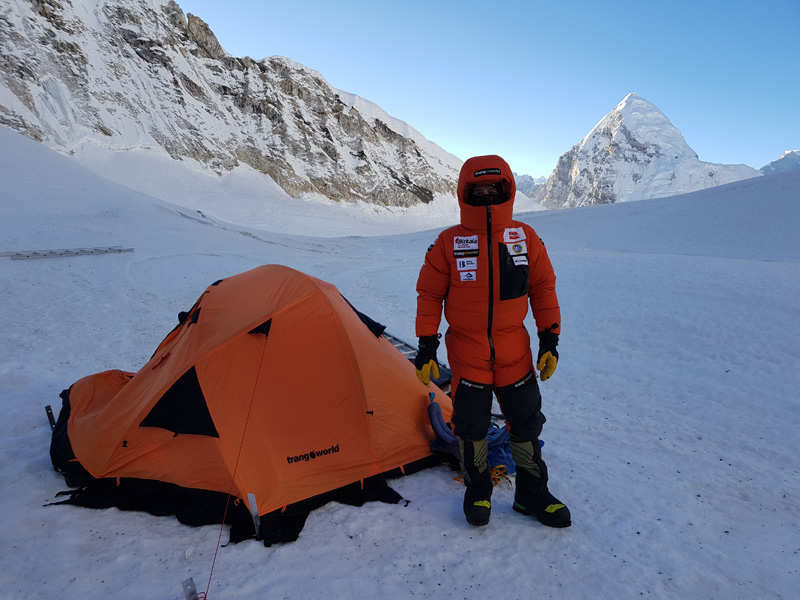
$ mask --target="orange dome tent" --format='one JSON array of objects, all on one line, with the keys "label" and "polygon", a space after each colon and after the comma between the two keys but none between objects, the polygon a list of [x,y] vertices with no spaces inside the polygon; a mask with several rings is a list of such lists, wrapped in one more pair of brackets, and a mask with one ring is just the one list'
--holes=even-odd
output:
[{"label": "orange dome tent", "polygon": [[[369,319],[355,310],[333,285],[284,266],[266,265],[212,284],[137,374],[111,370],[78,380],[67,393],[58,424],[66,423],[67,442],[77,463],[95,480],[110,481],[118,488],[128,481],[159,481],[179,489],[228,493],[248,504],[263,517],[352,484],[363,489],[364,480],[429,459],[434,434],[427,416],[430,391],[450,418],[451,400],[435,386],[427,387],[418,382],[413,365],[390,341],[368,327]],[[66,462],[60,449],[57,424],[50,453],[57,468]]]}]

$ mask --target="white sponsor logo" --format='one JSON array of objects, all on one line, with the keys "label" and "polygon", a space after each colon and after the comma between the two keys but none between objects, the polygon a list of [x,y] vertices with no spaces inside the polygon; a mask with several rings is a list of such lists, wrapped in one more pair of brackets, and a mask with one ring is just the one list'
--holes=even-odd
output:
[{"label": "white sponsor logo", "polygon": [[473,250],[478,249],[478,235],[465,237],[459,236],[454,237],[454,250]]},{"label": "white sponsor logo", "polygon": [[476,281],[476,275],[477,275],[476,271],[461,271],[460,274],[461,281]]},{"label": "white sponsor logo", "polygon": [[514,256],[512,257],[515,265],[519,266],[520,265],[528,265],[528,260],[527,256],[521,255],[523,256]]},{"label": "white sponsor logo", "polygon": [[470,258],[460,258],[456,259],[456,263],[458,271],[473,270],[477,270],[477,258],[472,257]]},{"label": "white sponsor logo", "polygon": [[521,227],[516,228],[509,228],[505,229],[504,236],[504,241],[508,243],[516,242],[527,239],[523,228]]},{"label": "white sponsor logo", "polygon": [[527,253],[527,246],[525,241],[519,241],[521,242],[508,243],[507,246],[509,253],[513,256],[519,255]]}]

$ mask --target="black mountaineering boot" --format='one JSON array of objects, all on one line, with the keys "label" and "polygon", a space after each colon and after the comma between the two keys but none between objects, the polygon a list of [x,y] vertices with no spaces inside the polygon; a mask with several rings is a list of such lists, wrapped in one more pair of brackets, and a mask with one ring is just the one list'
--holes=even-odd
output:
[{"label": "black mountaineering boot", "polygon": [[510,444],[512,453],[516,466],[516,483],[515,498],[513,509],[523,514],[533,516],[544,525],[560,528],[571,526],[571,517],[569,509],[549,492],[547,485],[548,481],[547,467],[541,457],[541,452],[538,440],[530,441],[518,441],[512,439]]},{"label": "black mountaineering boot", "polygon": [[491,507],[490,501],[493,488],[490,471],[488,467],[488,446],[486,438],[475,442],[461,439],[459,441],[462,460],[461,466],[465,481],[466,488],[464,499],[464,511],[466,519],[471,525],[482,526],[488,524],[490,519]]}]

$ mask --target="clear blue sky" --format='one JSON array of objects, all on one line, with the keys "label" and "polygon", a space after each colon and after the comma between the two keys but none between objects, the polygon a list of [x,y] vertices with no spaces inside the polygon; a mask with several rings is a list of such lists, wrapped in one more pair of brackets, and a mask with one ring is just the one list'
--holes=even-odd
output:
[{"label": "clear blue sky", "polygon": [[575,1],[527,0],[480,2],[469,0],[411,0],[390,2],[378,0],[288,0],[283,2],[256,0],[177,0],[182,9],[205,20],[229,54],[257,59],[283,55],[321,73],[332,86],[368,99],[460,158],[491,153],[503,155],[518,174],[550,175],[559,157],[582,139],[601,118],[632,91],[660,107],[704,162],[745,163],[757,169],[778,158],[784,150],[800,149],[800,0],[669,0],[661,3],[638,0]]}]

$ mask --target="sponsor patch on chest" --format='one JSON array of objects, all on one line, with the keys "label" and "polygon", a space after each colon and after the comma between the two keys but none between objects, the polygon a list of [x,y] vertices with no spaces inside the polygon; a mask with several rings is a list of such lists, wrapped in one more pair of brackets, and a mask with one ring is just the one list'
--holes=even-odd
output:
[{"label": "sponsor patch on chest", "polygon": [[453,255],[455,259],[457,271],[461,282],[473,282],[477,280],[477,274],[479,250],[479,238],[477,234],[472,236],[454,236],[454,248]]},{"label": "sponsor patch on chest", "polygon": [[456,258],[456,265],[458,271],[477,270],[477,265],[478,261],[476,257],[468,257],[464,258]]},{"label": "sponsor patch on chest", "polygon": [[516,266],[524,265],[528,265],[528,251],[525,233],[522,228],[510,228],[505,230],[504,239],[506,242],[506,246]]},{"label": "sponsor patch on chest", "polygon": [[504,232],[504,242],[508,244],[521,241],[526,240],[526,235],[524,229],[521,227],[514,228],[506,228]]},{"label": "sponsor patch on chest", "polygon": [[524,240],[519,242],[507,243],[506,245],[510,254],[513,256],[517,256],[527,254],[527,245]]},{"label": "sponsor patch on chest", "polygon": [[478,235],[471,236],[454,236],[454,249],[453,256],[457,258],[466,257],[474,257],[479,255]]}]

